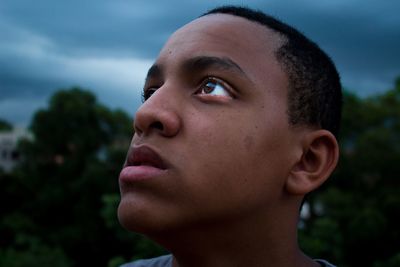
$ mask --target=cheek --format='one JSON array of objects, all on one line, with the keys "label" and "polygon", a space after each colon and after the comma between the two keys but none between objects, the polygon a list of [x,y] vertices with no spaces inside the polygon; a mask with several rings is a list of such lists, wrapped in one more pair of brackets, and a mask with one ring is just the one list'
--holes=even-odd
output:
[{"label": "cheek", "polygon": [[288,130],[284,123],[284,119],[274,115],[268,116],[260,116],[260,114],[271,114],[262,107],[247,106],[242,108],[229,109],[225,110],[209,110],[203,113],[197,112],[196,114],[201,116],[192,116],[187,122],[186,134],[185,138],[187,142],[189,150],[187,154],[199,159],[195,164],[201,164],[200,171],[209,173],[212,170],[204,170],[201,168],[211,168],[216,173],[220,174],[233,172],[240,173],[244,172],[252,175],[256,172],[261,172],[266,169],[270,172],[271,167],[279,163],[279,159],[285,151],[285,137]]},{"label": "cheek", "polygon": [[210,202],[222,202],[225,197],[227,201],[232,202],[234,198],[240,201],[251,199],[251,195],[267,196],[272,194],[270,191],[276,191],[276,180],[274,180],[277,175],[274,167],[277,163],[274,142],[272,144],[260,137],[259,127],[253,123],[246,126],[242,124],[235,125],[226,122],[219,124],[217,128],[210,124],[205,127],[193,126],[192,130],[197,130],[198,135],[194,134],[195,140],[190,142],[188,154],[191,160],[186,160],[186,171],[191,177],[186,182],[191,184],[186,187],[193,191],[192,195],[205,195]]}]

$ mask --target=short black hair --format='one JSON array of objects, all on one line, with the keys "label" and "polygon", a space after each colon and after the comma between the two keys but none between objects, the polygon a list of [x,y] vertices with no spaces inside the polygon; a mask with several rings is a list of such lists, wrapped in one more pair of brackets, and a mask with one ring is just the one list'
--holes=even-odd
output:
[{"label": "short black hair", "polygon": [[262,25],[274,31],[283,36],[286,41],[277,50],[275,54],[278,61],[281,64],[288,77],[289,82],[288,95],[288,113],[289,123],[293,125],[303,124],[310,125],[315,125],[331,132],[337,137],[340,126],[342,103],[342,93],[339,75],[334,64],[328,55],[320,49],[318,45],[306,37],[296,29],[261,11],[239,6],[223,6],[211,10],[200,17],[212,14],[228,14],[244,18]]}]

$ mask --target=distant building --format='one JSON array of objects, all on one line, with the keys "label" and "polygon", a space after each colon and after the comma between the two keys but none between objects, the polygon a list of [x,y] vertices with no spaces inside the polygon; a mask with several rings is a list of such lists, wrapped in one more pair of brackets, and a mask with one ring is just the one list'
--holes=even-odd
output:
[{"label": "distant building", "polygon": [[20,158],[20,154],[17,149],[18,141],[22,138],[30,138],[29,132],[24,129],[18,128],[11,131],[0,132],[0,169],[2,169],[6,172],[10,172],[15,166],[18,162]]}]

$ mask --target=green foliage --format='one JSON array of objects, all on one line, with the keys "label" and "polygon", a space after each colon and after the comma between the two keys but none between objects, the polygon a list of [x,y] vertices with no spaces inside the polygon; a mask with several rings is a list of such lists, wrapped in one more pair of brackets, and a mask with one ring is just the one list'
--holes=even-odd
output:
[{"label": "green foliage", "polygon": [[379,261],[374,264],[373,267],[399,267],[400,265],[400,253],[397,253],[392,257],[384,261]]},{"label": "green foliage", "polygon": [[1,119],[0,120],[0,132],[5,131],[11,131],[13,128],[11,124],[5,120]]},{"label": "green foliage", "polygon": [[[52,96],[46,109],[39,110],[34,116],[31,124],[32,140],[24,140],[20,142],[19,150],[23,156],[20,165],[11,173],[0,173],[1,202],[7,204],[2,206],[0,214],[0,252],[1,257],[0,266],[57,266],[103,266],[112,258],[118,256],[128,259],[132,254],[135,243],[124,238],[121,242],[116,238],[115,228],[109,228],[102,214],[104,195],[118,193],[118,177],[132,134],[132,122],[128,115],[120,110],[113,111],[98,103],[94,95],[88,91],[77,88],[57,92]],[[28,237],[36,242],[16,242],[16,240],[24,240]],[[115,217],[115,213],[106,215]]]},{"label": "green foliage", "polygon": [[124,263],[126,263],[126,260],[122,257],[119,256],[115,257],[109,260],[108,265],[106,266],[111,267],[117,267],[123,264]]},{"label": "green foliage", "polygon": [[309,200],[314,210],[318,203],[323,206],[322,218],[316,211],[312,212],[313,216],[305,222],[305,227],[300,232],[300,242],[307,253],[320,257],[326,257],[340,266],[399,266],[400,232],[398,225],[400,225],[400,196],[399,192],[400,180],[400,167],[399,163],[400,157],[400,77],[395,84],[395,88],[383,94],[363,99],[351,94],[345,93],[342,130],[340,138],[341,152],[339,166],[327,184],[320,192],[311,196]]},{"label": "green foliage", "polygon": [[64,253],[62,249],[58,247],[50,247],[43,244],[35,237],[28,237],[19,235],[16,239],[15,246],[4,249],[5,250],[0,249],[0,266],[15,267],[36,267],[49,266],[66,267],[70,266],[71,262]]},{"label": "green foliage", "polygon": [[339,248],[343,243],[343,236],[339,234],[332,235],[332,233],[339,233],[340,231],[338,223],[334,220],[330,218],[317,218],[314,223],[312,231],[307,236],[302,232],[299,233],[300,245],[309,254],[318,256],[318,258],[325,258],[329,259],[333,258],[338,259],[342,257],[342,252]]}]

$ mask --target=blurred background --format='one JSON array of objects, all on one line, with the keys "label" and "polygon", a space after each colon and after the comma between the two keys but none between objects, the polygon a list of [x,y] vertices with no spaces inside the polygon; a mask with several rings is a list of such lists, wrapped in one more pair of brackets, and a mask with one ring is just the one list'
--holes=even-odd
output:
[{"label": "blurred background", "polygon": [[336,0],[328,1],[307,0],[291,1],[274,0],[268,1],[129,1],[125,0],[49,1],[1,0],[0,6],[0,266],[14,267],[33,266],[104,266],[113,267],[132,259],[158,255],[166,252],[141,236],[124,231],[117,222],[116,209],[119,199],[117,180],[132,133],[132,118],[141,101],[141,91],[145,75],[169,35],[184,24],[217,5],[228,4],[243,4],[260,9],[294,26],[320,45],[332,58],[340,72],[345,93],[343,123],[340,141],[342,149],[339,166],[328,183],[316,193],[309,196],[303,210],[299,230],[300,245],[312,257],[325,258],[340,266],[354,266],[389,267],[400,266],[400,163],[400,2],[395,0],[375,1]]}]

